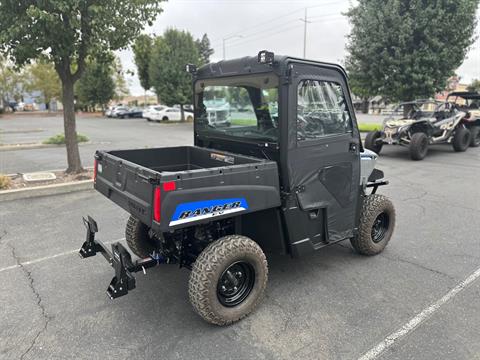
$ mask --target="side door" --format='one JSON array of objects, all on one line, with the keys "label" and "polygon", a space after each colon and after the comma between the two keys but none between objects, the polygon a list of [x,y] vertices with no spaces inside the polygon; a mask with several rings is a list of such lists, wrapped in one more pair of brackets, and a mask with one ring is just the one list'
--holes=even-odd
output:
[{"label": "side door", "polygon": [[305,249],[318,248],[329,243],[352,237],[355,231],[357,210],[359,199],[360,173],[360,139],[346,80],[342,72],[337,69],[311,65],[293,65],[294,74],[289,91],[288,123],[289,127],[289,148],[287,158],[290,194],[295,194],[290,197],[291,204],[285,208],[285,212],[291,246]]}]

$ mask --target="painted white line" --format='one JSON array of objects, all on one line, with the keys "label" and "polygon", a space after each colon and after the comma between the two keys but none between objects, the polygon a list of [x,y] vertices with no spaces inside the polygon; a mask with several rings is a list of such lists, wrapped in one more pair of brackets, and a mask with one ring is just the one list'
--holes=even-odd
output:
[{"label": "painted white line", "polygon": [[[73,254],[78,252],[80,248],[77,249],[68,251],[67,251],[60,253],[28,261],[2,268],[0,268],[0,273],[6,271],[18,268],[21,266],[29,265],[38,263],[60,257]],[[125,238],[121,238],[116,240],[104,242],[104,244],[112,244],[112,243],[125,240]]]},{"label": "painted white line", "polygon": [[416,328],[426,320],[442,306],[448,302],[454,297],[469,286],[473,282],[480,277],[480,268],[479,268],[440,299],[419,313],[398,330],[388,336],[382,341],[359,358],[359,360],[372,360],[378,358],[383,352],[389,348],[400,339],[405,336]]}]

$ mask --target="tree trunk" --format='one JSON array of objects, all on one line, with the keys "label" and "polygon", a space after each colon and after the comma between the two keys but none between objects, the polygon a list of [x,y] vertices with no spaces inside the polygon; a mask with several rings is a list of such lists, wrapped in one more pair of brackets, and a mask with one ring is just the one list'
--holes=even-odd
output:
[{"label": "tree trunk", "polygon": [[74,82],[71,76],[66,76],[62,81],[62,88],[63,92],[62,96],[64,111],[64,127],[67,157],[68,167],[66,171],[68,173],[77,173],[83,171],[81,163],[77,139],[76,124],[74,104]]},{"label": "tree trunk", "polygon": [[368,114],[369,106],[369,100],[368,98],[364,98],[363,100],[362,98],[362,110],[361,110],[363,114]]},{"label": "tree trunk", "polygon": [[184,122],[185,120],[184,108],[182,107],[185,105],[181,104],[180,106],[181,118],[181,122]]}]

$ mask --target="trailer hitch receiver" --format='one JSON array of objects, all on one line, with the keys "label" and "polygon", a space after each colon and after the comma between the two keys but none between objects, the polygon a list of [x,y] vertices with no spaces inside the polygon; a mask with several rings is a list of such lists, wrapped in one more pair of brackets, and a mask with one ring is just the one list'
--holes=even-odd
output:
[{"label": "trailer hitch receiver", "polygon": [[160,262],[155,258],[149,257],[133,262],[130,254],[126,248],[119,242],[112,244],[111,250],[104,244],[100,241],[95,239],[95,233],[99,231],[96,221],[88,215],[83,221],[87,229],[86,241],[83,244],[79,252],[80,257],[85,258],[93,256],[100,252],[113,268],[116,273],[107,289],[107,295],[112,299],[125,295],[136,287],[136,282],[133,272],[143,271],[147,268],[155,266]]}]

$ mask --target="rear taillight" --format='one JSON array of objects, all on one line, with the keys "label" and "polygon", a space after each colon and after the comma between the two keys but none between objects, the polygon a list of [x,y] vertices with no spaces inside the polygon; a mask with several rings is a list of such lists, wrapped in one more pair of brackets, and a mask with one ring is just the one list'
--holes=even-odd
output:
[{"label": "rear taillight", "polygon": [[97,159],[94,159],[93,174],[94,182],[96,181],[97,177],[97,169],[98,163]]},{"label": "rear taillight", "polygon": [[155,222],[160,222],[160,216],[161,196],[161,191],[160,187],[155,187],[154,194],[153,208],[154,212],[153,217]]},{"label": "rear taillight", "polygon": [[165,192],[172,191],[176,190],[176,183],[174,181],[171,181],[163,183],[163,189]]}]

